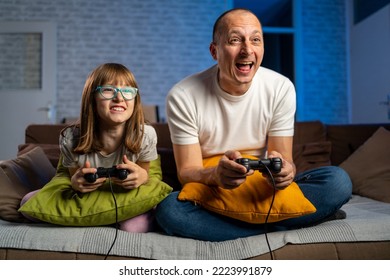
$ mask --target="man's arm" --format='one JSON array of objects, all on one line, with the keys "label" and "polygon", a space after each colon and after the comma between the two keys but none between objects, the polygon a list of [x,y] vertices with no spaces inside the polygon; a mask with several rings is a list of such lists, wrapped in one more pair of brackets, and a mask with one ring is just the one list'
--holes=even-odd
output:
[{"label": "man's arm", "polygon": [[282,157],[282,169],[280,173],[273,175],[276,185],[277,189],[283,189],[292,183],[296,173],[296,169],[295,165],[293,161],[292,149],[293,145],[293,137],[288,137],[270,136],[268,139],[268,157]]},{"label": "man's arm", "polygon": [[191,182],[197,182],[212,186],[217,185],[226,188],[233,188],[238,186],[244,182],[246,176],[252,174],[246,172],[246,168],[243,166],[235,162],[234,160],[241,157],[240,152],[231,151],[227,151],[221,158],[217,166],[204,168],[200,145],[197,142],[196,144],[184,145],[178,145],[174,144],[173,146],[179,181],[183,184]]},{"label": "man's arm", "polygon": [[180,145],[173,144],[174,155],[176,164],[178,177],[179,181],[183,184],[190,182],[201,182],[203,183],[210,182],[210,177],[212,177],[213,168],[207,171],[203,171],[203,164],[201,155],[200,144]]}]

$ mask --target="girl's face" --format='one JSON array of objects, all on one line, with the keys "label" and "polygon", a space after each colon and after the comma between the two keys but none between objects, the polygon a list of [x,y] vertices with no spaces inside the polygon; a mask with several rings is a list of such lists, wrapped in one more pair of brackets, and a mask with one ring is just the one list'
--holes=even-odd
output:
[{"label": "girl's face", "polygon": [[99,91],[95,93],[96,107],[100,122],[104,125],[111,126],[124,125],[128,119],[129,120],[133,113],[134,109],[135,100],[135,96],[130,100],[126,100],[121,92],[125,88],[129,86],[123,83],[117,84],[108,83],[109,84],[101,86],[110,86],[109,90],[112,90],[112,93],[116,93],[112,99],[107,99],[99,93]]}]

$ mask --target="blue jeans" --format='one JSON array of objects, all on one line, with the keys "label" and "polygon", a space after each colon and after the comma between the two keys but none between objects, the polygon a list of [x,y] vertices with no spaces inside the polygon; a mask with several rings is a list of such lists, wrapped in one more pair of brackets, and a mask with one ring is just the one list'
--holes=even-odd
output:
[{"label": "blue jeans", "polygon": [[276,231],[285,230],[313,225],[324,220],[333,214],[345,204],[350,199],[352,191],[352,184],[348,175],[343,169],[333,166],[328,166],[310,170],[296,175],[295,181],[305,195],[317,209],[316,213],[267,224],[252,224],[244,222],[214,213],[194,204],[188,201],[179,201],[177,198],[179,192],[173,192],[156,207],[156,219],[161,228],[169,235],[174,235],[209,241],[221,241],[228,240]]}]

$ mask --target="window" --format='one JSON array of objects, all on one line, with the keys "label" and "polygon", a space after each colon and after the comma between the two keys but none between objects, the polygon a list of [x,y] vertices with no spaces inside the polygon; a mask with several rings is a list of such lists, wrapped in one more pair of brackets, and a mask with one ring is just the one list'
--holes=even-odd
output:
[{"label": "window", "polygon": [[1,52],[0,61],[1,66],[0,69],[0,90],[15,89],[41,89],[42,83],[41,67],[42,63],[42,33],[0,33],[0,48]]},{"label": "window", "polygon": [[263,27],[264,35],[265,53],[262,66],[272,69],[288,77],[294,82],[295,78],[294,67],[294,38],[293,15],[293,0],[265,0],[261,1],[245,0],[234,0],[234,7],[239,8],[247,8],[257,15],[261,22]]}]

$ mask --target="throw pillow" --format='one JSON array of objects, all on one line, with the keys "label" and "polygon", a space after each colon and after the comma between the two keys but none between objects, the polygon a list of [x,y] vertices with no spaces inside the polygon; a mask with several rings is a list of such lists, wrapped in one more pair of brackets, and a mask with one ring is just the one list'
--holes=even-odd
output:
[{"label": "throw pillow", "polygon": [[18,151],[17,156],[21,155],[29,151],[37,146],[41,147],[43,151],[53,166],[53,167],[57,167],[58,162],[59,160],[60,152],[60,148],[58,144],[42,144],[28,143],[26,144],[22,144],[18,146]]},{"label": "throw pillow", "polygon": [[101,187],[95,191],[84,194],[77,194],[71,187],[70,179],[63,167],[61,158],[58,166],[57,175],[36,194],[27,201],[19,210],[20,211],[30,216],[49,223],[71,226],[96,226],[114,224],[116,221],[116,211],[118,215],[118,222],[129,219],[146,212],[151,209],[166,197],[173,189],[161,180],[162,179],[160,158],[150,162],[149,181],[136,189],[130,190],[124,190],[123,188],[113,185],[117,208],[110,189],[109,180]]},{"label": "throw pillow", "polygon": [[385,202],[390,203],[390,132],[381,126],[370,138],[342,163],[340,165],[350,176],[353,186],[353,193],[362,196]]},{"label": "throw pillow", "polygon": [[[260,171],[255,171],[253,175],[247,177],[246,181],[238,187],[233,189],[226,189],[215,186],[208,186],[204,184],[194,182],[185,184],[178,196],[179,200],[185,200],[192,201],[211,211],[233,218],[247,222],[257,224],[268,222],[274,222],[290,218],[297,217],[315,212],[316,208],[311,203],[303,194],[298,185],[294,181],[290,186],[283,190],[276,190],[273,204],[271,210],[270,208],[274,191]],[[210,158],[204,159],[203,163],[205,167],[217,166],[220,156]]]},{"label": "throw pillow", "polygon": [[14,222],[26,222],[26,220],[18,211],[19,205],[22,198],[28,193],[44,186],[55,175],[55,169],[51,164],[41,147],[34,147],[34,148],[14,159],[2,161],[0,164],[1,168],[0,175],[0,218],[6,220]]}]

